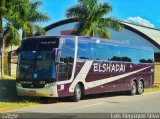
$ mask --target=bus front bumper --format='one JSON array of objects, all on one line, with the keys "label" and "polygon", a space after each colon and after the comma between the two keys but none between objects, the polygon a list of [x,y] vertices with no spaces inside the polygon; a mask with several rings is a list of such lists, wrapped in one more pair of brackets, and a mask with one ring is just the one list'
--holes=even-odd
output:
[{"label": "bus front bumper", "polygon": [[22,84],[17,83],[16,86],[18,95],[21,96],[30,96],[45,97],[58,97],[57,86],[58,85],[54,84],[51,86],[46,86],[43,88],[24,88],[20,85]]}]

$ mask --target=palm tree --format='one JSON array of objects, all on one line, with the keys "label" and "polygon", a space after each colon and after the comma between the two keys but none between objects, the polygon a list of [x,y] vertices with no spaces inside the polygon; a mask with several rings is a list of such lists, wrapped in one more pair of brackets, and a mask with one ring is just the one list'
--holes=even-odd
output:
[{"label": "palm tree", "polygon": [[[42,1],[33,1],[25,0],[28,1],[28,3],[26,7],[23,2],[19,3],[19,5],[17,7],[19,10],[20,11],[18,15],[14,15],[14,16],[11,20],[14,25],[15,26],[19,29],[22,29],[22,39],[23,39],[28,36],[33,36],[35,32],[38,32],[40,36],[41,35],[45,33],[44,29],[40,27],[37,23],[38,22],[44,22],[49,20],[49,17],[44,13],[38,10],[38,8],[42,5]],[[25,9],[22,8],[25,7]],[[19,19],[20,18],[22,19]],[[16,19],[18,20],[15,20]]]},{"label": "palm tree", "polygon": [[[28,10],[27,8],[25,12],[24,10],[24,14],[19,14],[19,17],[22,19],[18,20],[20,21],[15,23],[17,27],[18,25],[22,30],[22,39],[23,39],[28,36],[33,36],[35,32],[39,32],[39,35],[41,35],[45,33],[44,29],[40,27],[37,23],[38,22],[44,22],[49,20],[49,17],[45,14],[47,13],[44,13],[38,10],[38,8],[42,5],[42,1],[33,1],[29,2]],[[22,8],[21,10],[23,10]],[[23,5],[22,6],[23,8]]]},{"label": "palm tree", "polygon": [[[10,17],[11,19],[11,15],[13,12],[13,8],[15,7],[12,7],[16,4],[14,4],[15,0],[1,0],[0,5],[0,39],[1,55],[1,78],[4,74],[4,54],[5,40],[8,39],[8,35],[9,37],[8,33],[12,33],[10,35],[10,37],[15,39],[16,41],[18,37],[17,38],[18,34],[18,30],[13,26],[12,25],[8,20]],[[5,25],[4,23],[5,20]]]},{"label": "palm tree", "polygon": [[112,7],[107,3],[99,3],[98,0],[78,0],[78,4],[71,7],[67,10],[66,16],[69,18],[73,18],[78,20],[79,22],[78,26],[77,24],[77,29],[75,33],[77,35],[82,35],[96,37],[97,35],[103,38],[110,39],[112,39],[111,38],[110,34],[109,29],[113,29],[117,31],[118,31],[122,30],[122,26],[120,22],[113,17],[107,17],[106,19],[106,15],[110,13],[112,11]]},{"label": "palm tree", "polygon": [[[43,3],[39,1],[32,2],[31,0],[1,0],[0,5],[0,32],[1,50],[2,55],[1,60],[1,76],[5,75],[4,74],[4,47],[10,46],[11,45],[15,45],[19,44],[20,40],[20,36],[18,30],[22,29],[23,34],[23,38],[27,36],[30,36],[34,34],[34,32],[40,31],[39,32],[39,33],[43,33],[44,31],[40,26],[35,23],[45,21],[49,19],[45,14],[39,11],[38,12],[38,7]],[[2,21],[5,21],[5,24],[3,24],[4,22]]]}]

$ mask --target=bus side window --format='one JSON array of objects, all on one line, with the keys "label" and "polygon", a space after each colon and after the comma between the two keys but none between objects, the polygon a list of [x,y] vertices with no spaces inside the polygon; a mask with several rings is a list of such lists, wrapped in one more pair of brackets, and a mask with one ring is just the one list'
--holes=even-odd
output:
[{"label": "bus side window", "polygon": [[79,41],[78,44],[78,59],[85,60],[93,60],[94,56],[93,54],[94,50],[93,43],[92,42],[88,42],[81,40],[83,41]]},{"label": "bus side window", "polygon": [[65,43],[63,45],[62,43],[62,48],[60,56],[60,62],[64,62],[61,64],[59,64],[59,72],[58,79],[59,81],[68,80],[71,78],[73,66],[74,59],[74,55],[75,49],[74,51],[75,45],[75,43],[73,39],[65,39]]}]

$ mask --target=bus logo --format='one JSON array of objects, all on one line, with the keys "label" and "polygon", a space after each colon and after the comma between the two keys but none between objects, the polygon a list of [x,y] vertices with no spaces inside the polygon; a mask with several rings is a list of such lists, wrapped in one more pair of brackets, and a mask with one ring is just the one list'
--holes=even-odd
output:
[{"label": "bus logo", "polygon": [[121,64],[106,63],[105,63],[93,63],[94,68],[94,72],[125,72],[126,70],[126,65],[121,63]]}]

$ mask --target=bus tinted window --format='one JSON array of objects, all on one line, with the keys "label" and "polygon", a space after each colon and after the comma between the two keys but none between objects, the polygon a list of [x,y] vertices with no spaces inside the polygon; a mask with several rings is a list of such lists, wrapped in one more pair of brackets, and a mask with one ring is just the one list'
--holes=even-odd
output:
[{"label": "bus tinted window", "polygon": [[24,40],[22,43],[22,45],[21,50],[24,51],[36,51],[37,49],[37,47],[39,43],[38,41],[40,40],[32,39],[26,39],[28,40]]},{"label": "bus tinted window", "polygon": [[93,60],[93,57],[94,47],[92,42],[79,41],[78,46],[78,59],[84,59]]},{"label": "bus tinted window", "polygon": [[142,63],[153,63],[153,57],[154,57],[152,52],[147,52],[149,51],[142,50],[141,53],[139,62]]},{"label": "bus tinted window", "polygon": [[95,44],[94,42],[94,60],[107,60],[106,52],[102,52],[103,50],[107,50],[103,48],[105,48],[103,44]]},{"label": "bus tinted window", "polygon": [[54,48],[58,48],[59,44],[59,38],[55,38],[51,37],[49,39],[49,37],[47,38],[39,38],[41,39],[35,38],[30,38],[26,40],[25,39],[22,43],[22,47],[21,50],[24,51],[38,51],[36,50],[41,51],[50,51]]},{"label": "bus tinted window", "polygon": [[132,62],[136,64],[137,63],[153,63],[153,57],[154,57],[152,52],[138,49],[132,48],[121,47],[120,50],[121,57],[126,57],[127,58],[125,62]]},{"label": "bus tinted window", "polygon": [[38,52],[36,63],[36,65],[35,70],[37,74],[38,72],[38,77],[41,78],[52,79],[56,77],[55,72],[55,65],[53,63],[53,59],[55,59],[55,58],[52,52],[48,51],[45,52],[41,51],[43,52]]},{"label": "bus tinted window", "polygon": [[109,46],[105,45],[106,46],[106,50],[108,55],[108,60],[111,61],[121,61],[120,50],[120,48],[118,47],[116,47],[108,45]]},{"label": "bus tinted window", "polygon": [[41,39],[40,41],[38,50],[41,51],[50,51],[54,49],[52,48],[58,48],[59,42],[59,38],[44,38],[46,39]]},{"label": "bus tinted window", "polygon": [[113,61],[120,62],[131,62],[136,64],[139,63],[153,63],[153,57],[154,57],[152,52],[150,51],[146,51],[142,49],[131,48],[129,47],[125,47],[114,45],[116,46],[112,45],[104,44],[92,42],[88,42],[86,41],[80,40],[78,44],[78,59],[97,60]]},{"label": "bus tinted window", "polygon": [[138,57],[139,57],[137,52],[136,51],[136,50],[129,48],[123,47],[119,47],[120,51],[120,55],[121,59],[120,61],[125,62],[131,62],[138,63],[139,59]]},{"label": "bus tinted window", "polygon": [[63,43],[61,48],[62,48],[60,56],[60,62],[63,62],[63,64],[59,64],[59,73],[58,80],[62,81],[63,80],[67,80],[71,78],[73,66],[74,60],[75,44],[74,40],[72,39],[65,39],[65,42]]}]

